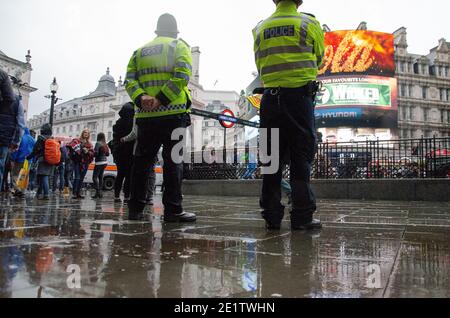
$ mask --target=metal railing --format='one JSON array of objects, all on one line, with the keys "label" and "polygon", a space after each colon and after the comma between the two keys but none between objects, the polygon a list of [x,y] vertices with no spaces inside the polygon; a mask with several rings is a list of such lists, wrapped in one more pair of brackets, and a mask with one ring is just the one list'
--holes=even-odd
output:
[{"label": "metal railing", "polygon": [[[379,140],[345,143],[320,143],[312,166],[311,179],[381,179],[385,178],[394,179],[419,178],[450,178],[450,138],[434,138],[429,138],[394,140],[385,141]],[[234,163],[189,163],[184,165],[184,177],[189,180],[221,180],[258,179],[262,178],[259,167],[261,163],[249,162],[248,158],[250,153],[255,153],[255,149],[227,149],[227,158],[234,157],[230,162]],[[283,171],[283,177],[289,178],[289,168],[287,164]],[[195,162],[194,157],[202,154],[192,153],[192,162]]]}]

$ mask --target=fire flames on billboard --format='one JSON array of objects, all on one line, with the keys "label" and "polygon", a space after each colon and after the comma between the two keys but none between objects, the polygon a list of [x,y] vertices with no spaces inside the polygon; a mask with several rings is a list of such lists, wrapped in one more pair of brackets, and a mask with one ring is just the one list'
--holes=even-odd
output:
[{"label": "fire flames on billboard", "polygon": [[340,31],[330,32],[325,34],[325,53],[323,65],[319,71],[319,75],[330,76],[345,73],[355,73],[360,74],[393,77],[395,73],[394,52],[394,36],[390,34],[372,31],[358,30],[352,31]]}]

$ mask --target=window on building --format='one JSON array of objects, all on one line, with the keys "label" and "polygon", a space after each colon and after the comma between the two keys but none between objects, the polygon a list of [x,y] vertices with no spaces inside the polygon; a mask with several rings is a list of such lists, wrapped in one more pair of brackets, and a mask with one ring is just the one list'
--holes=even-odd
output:
[{"label": "window on building", "polygon": [[405,97],[406,95],[406,86],[403,84],[401,84],[400,87],[400,95],[401,97]]},{"label": "window on building", "polygon": [[440,97],[441,101],[447,101],[447,90],[445,89],[440,89]]},{"label": "window on building", "polygon": [[80,132],[81,132],[80,129],[80,124],[77,124],[77,131]]},{"label": "window on building", "polygon": [[418,63],[414,63],[413,68],[413,70],[415,74],[419,74],[419,65]]},{"label": "window on building", "polygon": [[413,97],[414,96],[413,91],[413,85],[409,85],[408,90],[408,95],[409,97]]},{"label": "window on building", "polygon": [[422,87],[422,97],[423,99],[427,99],[427,94],[428,88],[426,87]]},{"label": "window on building", "polygon": [[70,112],[68,111],[66,111],[66,117],[69,117],[70,116]]},{"label": "window on building", "polygon": [[430,75],[437,75],[436,66],[431,66],[429,67],[430,73]]},{"label": "window on building", "polygon": [[108,126],[110,129],[113,125],[113,121],[109,121]]},{"label": "window on building", "polygon": [[76,116],[77,114],[77,113],[76,109],[73,109],[73,116]]},{"label": "window on building", "polygon": [[428,120],[428,110],[429,109],[425,108],[423,110],[423,121],[427,122]]},{"label": "window on building", "polygon": [[424,137],[427,138],[431,138],[432,136],[432,132],[429,130],[425,130],[425,134]]},{"label": "window on building", "polygon": [[89,121],[88,126],[87,128],[91,131],[95,131],[97,126],[97,123],[95,122],[90,122]]},{"label": "window on building", "polygon": [[403,130],[402,133],[403,138],[406,138],[404,139],[408,138],[408,130]]},{"label": "window on building", "polygon": [[409,110],[409,119],[411,120],[415,120],[414,111],[414,107],[410,107]]},{"label": "window on building", "polygon": [[73,127],[74,126],[70,125],[69,130],[69,132],[73,132]]},{"label": "window on building", "polygon": [[408,118],[409,112],[409,108],[407,107],[403,107],[402,112],[402,118],[405,120],[409,119]]},{"label": "window on building", "polygon": [[449,77],[449,67],[445,67],[444,75],[445,77]]},{"label": "window on building", "polygon": [[65,126],[62,128],[62,132],[65,133],[66,133],[66,127]]},{"label": "window on building", "polygon": [[441,122],[444,123],[445,123],[445,119],[446,115],[445,117],[446,113],[445,110],[441,110]]},{"label": "window on building", "polygon": [[403,62],[398,63],[400,64],[400,72],[404,73],[405,71],[405,63]]},{"label": "window on building", "polygon": [[60,127],[57,127],[56,131],[58,135],[60,132]]}]

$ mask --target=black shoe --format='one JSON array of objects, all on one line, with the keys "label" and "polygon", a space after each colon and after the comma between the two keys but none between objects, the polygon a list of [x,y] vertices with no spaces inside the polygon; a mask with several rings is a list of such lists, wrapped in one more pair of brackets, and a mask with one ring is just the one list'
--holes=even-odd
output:
[{"label": "black shoe", "polygon": [[323,228],[321,221],[317,220],[314,220],[309,223],[305,224],[296,224],[292,223],[291,225],[291,229],[294,231],[308,231],[319,230]]},{"label": "black shoe", "polygon": [[279,224],[278,222],[274,223],[275,222],[270,222],[266,220],[266,229],[270,231],[277,231],[281,230],[281,221]]},{"label": "black shoe", "polygon": [[115,198],[114,201],[114,203],[122,203],[122,200],[119,198]]},{"label": "black shoe", "polygon": [[261,213],[263,217],[266,222],[266,229],[270,231],[275,230],[273,231],[281,230],[282,222],[284,218],[284,208],[278,212],[273,212],[265,211]]},{"label": "black shoe", "polygon": [[171,223],[191,223],[196,222],[197,218],[195,214],[187,212],[183,212],[180,214],[165,214],[164,217],[164,222]]},{"label": "black shoe", "polygon": [[154,204],[153,199],[149,200],[148,199],[146,203],[148,203],[146,204],[150,206],[154,206]]}]

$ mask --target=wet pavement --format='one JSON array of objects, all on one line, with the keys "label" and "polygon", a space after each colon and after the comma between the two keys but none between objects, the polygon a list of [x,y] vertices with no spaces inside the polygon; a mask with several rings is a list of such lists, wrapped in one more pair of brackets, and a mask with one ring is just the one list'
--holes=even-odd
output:
[{"label": "wet pavement", "polygon": [[450,297],[450,203],[335,201],[320,200],[318,217],[324,222],[325,228],[321,232],[307,233],[290,233],[287,219],[280,232],[267,232],[260,218],[257,198],[241,198],[185,196],[185,210],[198,213],[198,223],[189,225],[166,225],[161,222],[162,209],[159,194],[154,209],[148,211],[147,222],[126,222],[126,211],[122,204],[114,204],[110,194],[98,202],[90,199],[78,201],[56,196],[48,202],[39,202],[28,197],[24,200],[1,197],[0,205],[0,297],[187,297],[191,298],[202,297],[310,297],[314,298],[375,297]]}]

